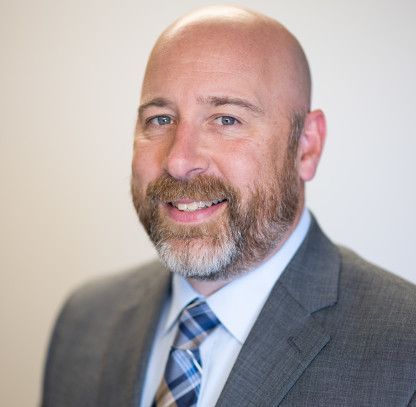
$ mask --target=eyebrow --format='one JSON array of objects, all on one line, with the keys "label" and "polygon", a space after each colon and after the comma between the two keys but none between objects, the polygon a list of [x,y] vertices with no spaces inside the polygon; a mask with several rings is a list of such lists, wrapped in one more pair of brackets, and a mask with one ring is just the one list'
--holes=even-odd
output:
[{"label": "eyebrow", "polygon": [[208,97],[198,97],[197,99],[199,103],[206,104],[210,104],[214,106],[234,105],[237,106],[242,107],[253,112],[257,114],[263,114],[264,110],[258,106],[252,103],[245,99],[233,97],[223,96],[210,96]]},{"label": "eyebrow", "polygon": [[[239,106],[251,111],[256,114],[264,114],[264,110],[258,106],[252,103],[247,100],[242,98],[223,96],[214,96],[202,97],[197,97],[197,102],[201,104],[209,104],[215,106],[215,107],[229,105]],[[144,111],[150,107],[172,107],[173,103],[166,99],[161,97],[159,97],[151,100],[139,106],[138,113],[139,117],[142,117]]]},{"label": "eyebrow", "polygon": [[140,118],[141,118],[145,110],[150,107],[168,107],[172,105],[172,103],[168,101],[168,100],[164,98],[159,97],[151,100],[150,101],[139,106],[138,110],[138,114]]}]

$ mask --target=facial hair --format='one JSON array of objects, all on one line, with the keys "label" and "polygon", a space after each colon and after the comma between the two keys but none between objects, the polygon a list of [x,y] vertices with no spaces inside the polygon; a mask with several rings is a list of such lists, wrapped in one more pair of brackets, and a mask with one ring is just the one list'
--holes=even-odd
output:
[{"label": "facial hair", "polygon": [[[148,185],[144,197],[132,178],[131,188],[134,206],[145,229],[155,246],[162,261],[169,270],[185,277],[203,280],[226,280],[247,271],[265,259],[283,241],[297,214],[300,201],[300,188],[295,163],[296,148],[290,144],[281,170],[273,169],[275,176],[267,181],[263,180],[249,191],[247,199],[243,201],[241,192],[229,183],[215,176],[199,175],[188,180],[178,180],[166,173]],[[195,201],[209,201],[217,199],[225,200],[225,208],[215,219],[195,225],[175,224],[161,211],[161,205],[167,205],[184,198],[188,198]]]}]

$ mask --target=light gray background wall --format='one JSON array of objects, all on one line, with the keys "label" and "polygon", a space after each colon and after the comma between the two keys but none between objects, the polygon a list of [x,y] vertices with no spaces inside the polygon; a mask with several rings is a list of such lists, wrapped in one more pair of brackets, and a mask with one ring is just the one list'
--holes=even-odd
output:
[{"label": "light gray background wall", "polygon": [[[0,195],[0,265],[1,269],[0,406],[34,406],[38,399],[43,359],[50,328],[61,303],[71,289],[94,276],[123,269],[150,259],[155,253],[137,222],[129,198],[129,166],[133,130],[141,77],[148,52],[160,31],[175,18],[197,6],[214,3],[209,1],[74,0],[2,1],[0,7],[1,74],[0,79]],[[366,258],[416,282],[416,270],[413,263],[415,218],[414,161],[416,146],[414,131],[416,52],[416,3],[412,0],[363,0],[357,1],[335,0],[250,0],[238,2],[279,19],[297,35],[310,59],[314,81],[314,106],[323,108],[328,116],[329,134],[325,154],[316,180],[308,187],[308,204],[332,239],[353,248]]]}]

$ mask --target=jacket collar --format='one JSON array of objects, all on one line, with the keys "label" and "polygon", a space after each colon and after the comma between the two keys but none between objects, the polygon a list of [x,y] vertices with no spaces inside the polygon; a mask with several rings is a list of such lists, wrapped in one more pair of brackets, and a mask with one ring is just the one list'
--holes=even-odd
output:
[{"label": "jacket collar", "polygon": [[311,313],[336,303],[338,295],[338,286],[340,263],[340,256],[338,250],[321,230],[315,218],[312,215],[312,221],[308,232],[303,243],[296,254],[283,273],[279,281],[287,290],[290,295],[307,311]]},{"label": "jacket collar", "polygon": [[311,362],[331,339],[312,314],[336,303],[337,297],[340,262],[337,248],[325,237],[314,218],[304,242],[275,285],[259,317],[245,342],[218,401],[217,406],[278,405]]},{"label": "jacket collar", "polygon": [[139,406],[139,398],[141,394],[151,346],[163,304],[170,290],[170,273],[162,267],[159,263],[155,262],[147,266],[142,270],[135,272],[132,276],[130,287],[124,298],[120,299],[123,303],[120,307],[120,311],[112,322],[112,333],[108,342],[102,365],[97,405],[105,407],[122,406]]}]

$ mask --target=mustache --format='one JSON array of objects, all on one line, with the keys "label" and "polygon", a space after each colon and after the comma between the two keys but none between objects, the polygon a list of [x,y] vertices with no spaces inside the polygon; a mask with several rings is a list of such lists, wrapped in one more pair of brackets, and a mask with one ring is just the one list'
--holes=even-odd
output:
[{"label": "mustache", "polygon": [[164,174],[157,179],[149,184],[146,191],[146,198],[151,201],[173,202],[182,199],[189,199],[197,201],[207,201],[217,199],[226,200],[232,202],[236,202],[239,193],[227,182],[215,176],[209,175],[198,175],[190,179],[185,180],[177,179],[168,174]]}]

